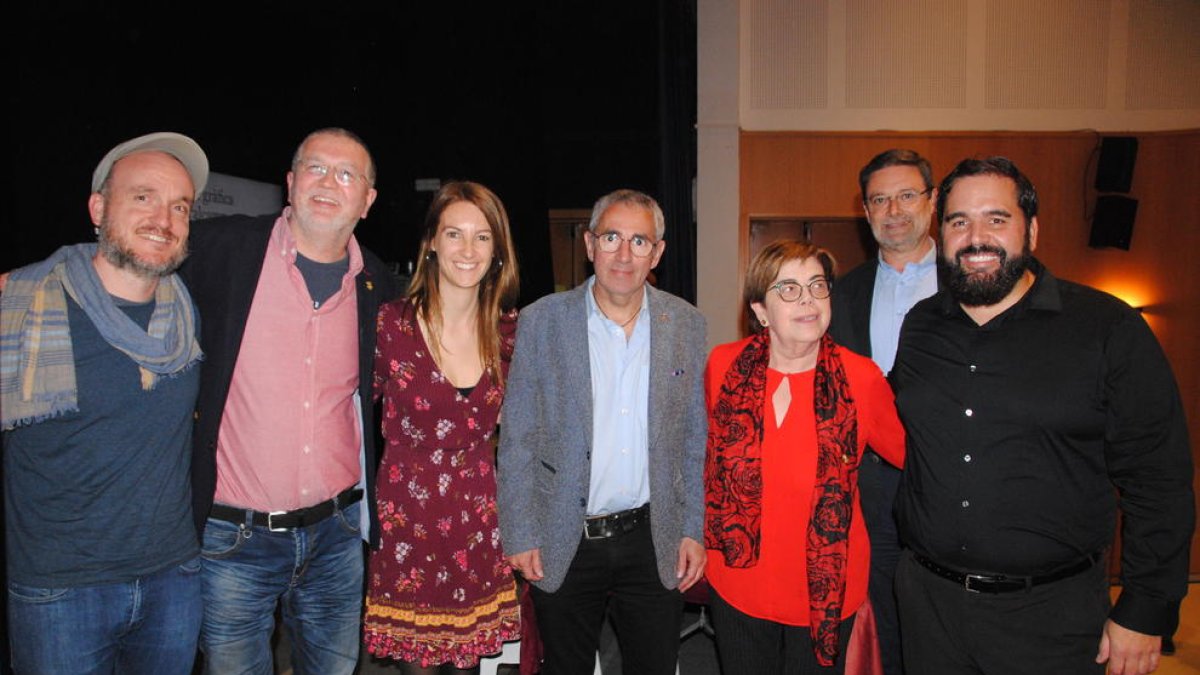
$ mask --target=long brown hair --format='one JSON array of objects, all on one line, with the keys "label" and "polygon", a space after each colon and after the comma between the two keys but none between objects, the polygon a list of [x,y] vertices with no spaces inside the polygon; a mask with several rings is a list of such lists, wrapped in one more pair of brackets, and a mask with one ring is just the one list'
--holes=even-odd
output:
[{"label": "long brown hair", "polygon": [[465,201],[475,205],[485,216],[493,236],[493,258],[478,287],[479,303],[477,329],[480,361],[498,382],[503,380],[503,371],[499,368],[500,348],[499,318],[502,312],[515,304],[519,290],[518,267],[507,213],[500,199],[484,185],[468,181],[452,181],[443,185],[435,195],[427,212],[417,265],[406,294],[430,333],[430,348],[440,355],[440,321],[442,306],[439,288],[439,260],[431,246],[437,235],[441,214],[452,204]]}]

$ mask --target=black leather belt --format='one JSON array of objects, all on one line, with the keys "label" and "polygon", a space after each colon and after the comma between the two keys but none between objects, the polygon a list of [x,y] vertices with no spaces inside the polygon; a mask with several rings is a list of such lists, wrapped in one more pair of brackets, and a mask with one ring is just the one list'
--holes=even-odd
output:
[{"label": "black leather belt", "polygon": [[630,532],[649,518],[649,503],[639,507],[605,515],[585,518],[584,535],[586,539],[595,539],[608,538]]},{"label": "black leather belt", "polygon": [[290,511],[262,512],[215,503],[210,510],[209,517],[240,525],[246,522],[248,513],[252,514],[251,518],[253,525],[266,527],[272,531],[283,531],[289,529],[310,526],[325,520],[338,510],[358,502],[363,497],[363,489],[353,487],[345,490],[333,498],[313,506]]},{"label": "black leather belt", "polygon": [[1092,567],[1103,558],[1102,553],[1095,553],[1082,560],[1045,575],[1028,576],[1010,575],[994,575],[967,573],[944,567],[928,559],[914,553],[914,560],[933,573],[961,585],[968,591],[988,593],[1003,593],[1028,590],[1033,587],[1058,581],[1078,574]]}]

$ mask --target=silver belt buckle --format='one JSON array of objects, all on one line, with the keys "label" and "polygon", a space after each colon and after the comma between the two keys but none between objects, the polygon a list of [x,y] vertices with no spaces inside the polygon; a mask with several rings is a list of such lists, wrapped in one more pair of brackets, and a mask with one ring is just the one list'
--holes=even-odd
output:
[{"label": "silver belt buckle", "polygon": [[981,593],[981,591],[971,587],[972,578],[983,582],[984,578],[984,575],[972,574],[969,573],[964,575],[964,587],[968,592],[977,593]]},{"label": "silver belt buckle", "polygon": [[274,511],[268,513],[268,530],[274,532],[284,532],[289,529],[286,527],[275,527],[273,524],[273,518],[276,516],[286,515],[287,511]]},{"label": "silver belt buckle", "polygon": [[[606,538],[606,530],[603,526],[605,516],[593,518],[585,518],[584,527],[583,527],[585,539],[592,540]],[[589,522],[595,522],[599,527],[599,532],[595,535],[592,534],[589,528]]]}]

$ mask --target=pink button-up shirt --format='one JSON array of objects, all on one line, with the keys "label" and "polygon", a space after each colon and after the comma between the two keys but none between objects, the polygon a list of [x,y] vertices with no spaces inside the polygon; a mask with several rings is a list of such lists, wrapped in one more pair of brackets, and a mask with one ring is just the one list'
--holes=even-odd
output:
[{"label": "pink button-up shirt", "polygon": [[233,375],[218,438],[216,502],[268,512],[307,507],[329,499],[359,482],[361,431],[354,395],[358,388],[358,330],[355,276],[364,268],[360,250],[353,236],[348,243],[349,265],[339,290],[316,309],[296,262],[297,248],[285,211],[274,226]]}]

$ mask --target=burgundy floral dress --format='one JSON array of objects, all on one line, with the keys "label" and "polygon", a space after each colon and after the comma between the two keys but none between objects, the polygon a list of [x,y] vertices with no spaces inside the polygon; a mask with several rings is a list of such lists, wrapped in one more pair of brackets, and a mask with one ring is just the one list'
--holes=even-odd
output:
[{"label": "burgundy floral dress", "polygon": [[[464,395],[445,378],[430,355],[411,303],[402,298],[380,308],[373,392],[383,398],[382,430],[387,443],[376,482],[382,545],[370,555],[363,641],[371,655],[427,665],[451,663],[458,668],[475,667],[480,657],[501,651],[502,642],[519,638],[519,611],[514,578],[503,556],[497,519],[493,440],[504,389],[486,371],[476,386]],[[502,368],[506,373],[513,348],[517,312],[513,311],[500,318]]]}]

